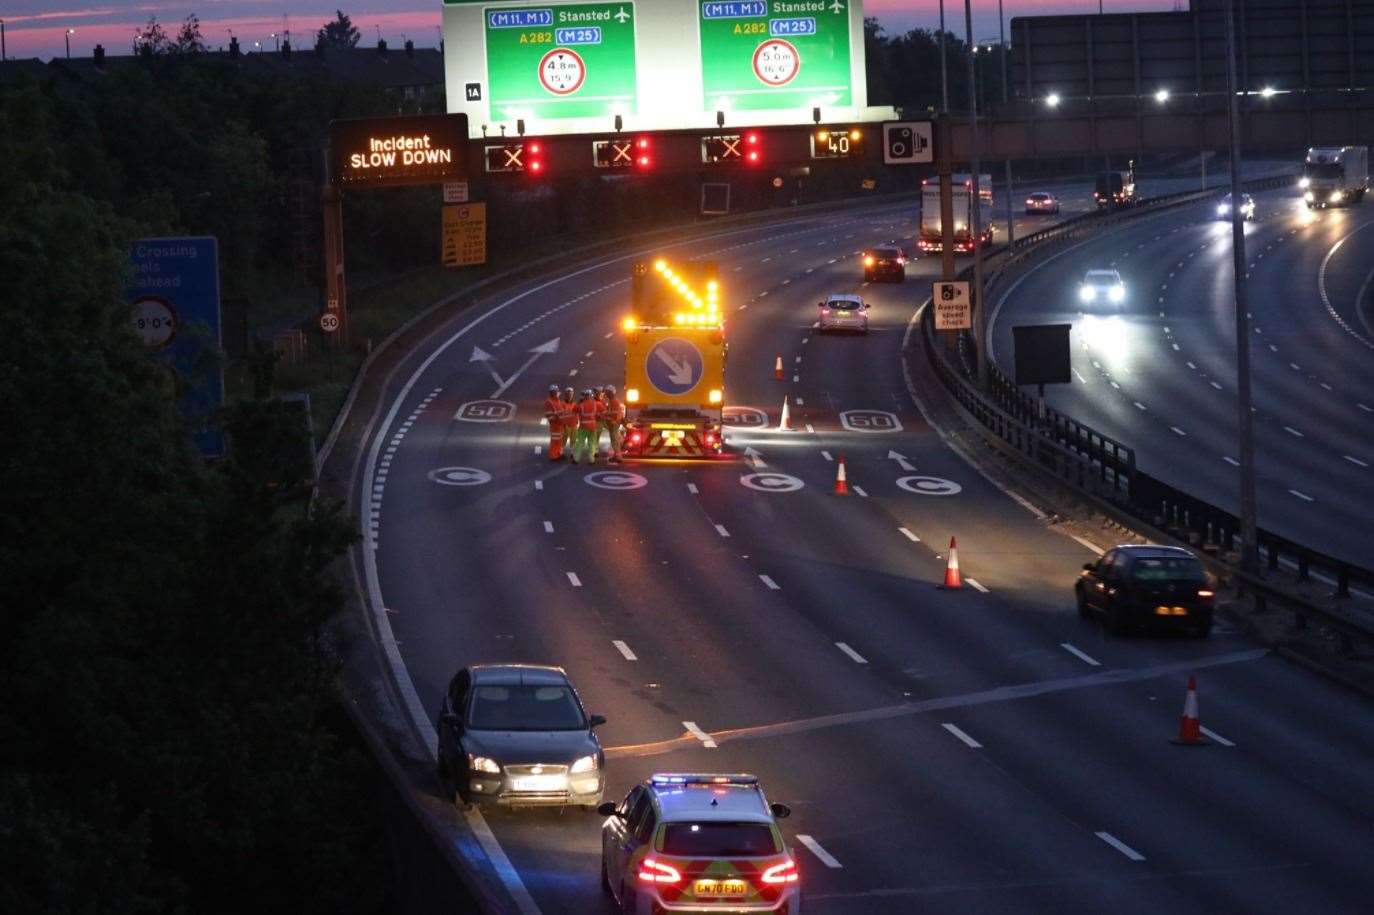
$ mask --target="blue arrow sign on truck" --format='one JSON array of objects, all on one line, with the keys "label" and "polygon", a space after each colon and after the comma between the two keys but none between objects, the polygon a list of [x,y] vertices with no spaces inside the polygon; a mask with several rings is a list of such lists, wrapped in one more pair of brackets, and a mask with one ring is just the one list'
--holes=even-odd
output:
[{"label": "blue arrow sign on truck", "polygon": [[662,340],[649,350],[646,360],[646,374],[651,384],[664,394],[675,396],[688,393],[701,381],[704,367],[702,355],[697,346],[690,341],[680,337],[670,337]]}]

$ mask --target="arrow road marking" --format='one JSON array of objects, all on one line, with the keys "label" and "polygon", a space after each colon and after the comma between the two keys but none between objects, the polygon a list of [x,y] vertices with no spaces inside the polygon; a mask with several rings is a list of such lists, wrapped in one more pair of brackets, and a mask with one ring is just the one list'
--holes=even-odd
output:
[{"label": "arrow road marking", "polygon": [[688,732],[699,740],[705,748],[716,748],[717,744],[708,734],[700,729],[694,721],[684,721],[683,724]]},{"label": "arrow road marking", "polygon": [[[503,380],[490,363],[494,361],[494,357],[478,346],[474,346],[469,362],[482,362],[491,376],[498,386],[491,396],[492,400],[499,397],[541,356],[558,352],[560,338],[555,338],[530,350],[531,357],[508,378]],[[575,368],[571,374],[576,374]]]},{"label": "arrow road marking", "polygon": [[898,466],[905,472],[914,472],[915,468],[906,457],[890,449],[886,457],[897,462]]},{"label": "arrow road marking", "polygon": [[478,346],[474,346],[469,361],[483,363],[485,367],[498,386],[502,384],[502,380],[491,365],[494,357],[482,349]]},{"label": "arrow road marking", "polygon": [[751,462],[754,469],[762,469],[768,466],[762,459],[761,453],[751,446],[746,446],[745,453],[745,458]]}]

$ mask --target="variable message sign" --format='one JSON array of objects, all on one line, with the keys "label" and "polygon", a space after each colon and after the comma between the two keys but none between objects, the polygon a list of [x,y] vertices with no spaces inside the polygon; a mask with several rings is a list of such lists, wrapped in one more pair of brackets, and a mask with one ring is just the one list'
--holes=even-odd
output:
[{"label": "variable message sign", "polygon": [[618,117],[626,131],[712,129],[722,117],[730,127],[813,123],[813,109],[820,108],[825,122],[877,121],[896,117],[892,109],[867,107],[862,0],[606,0],[602,2],[540,2],[536,0],[444,0],[445,70],[449,111],[467,114],[470,137],[519,136],[522,124],[526,136],[609,132]]},{"label": "variable message sign", "polygon": [[343,187],[372,187],[449,182],[466,177],[467,117],[462,114],[336,120],[330,124],[330,147],[331,181]]}]

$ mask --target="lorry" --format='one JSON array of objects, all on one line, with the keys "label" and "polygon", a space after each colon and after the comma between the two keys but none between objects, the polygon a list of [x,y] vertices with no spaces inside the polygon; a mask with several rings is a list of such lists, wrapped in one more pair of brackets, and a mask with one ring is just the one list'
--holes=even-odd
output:
[{"label": "lorry", "polygon": [[1097,174],[1093,196],[1099,210],[1108,209],[1118,209],[1138,204],[1140,199],[1137,189],[1133,161],[1125,171],[1102,171]]},{"label": "lorry", "polygon": [[713,261],[691,262],[674,265],[662,257],[652,261],[634,263],[632,277],[632,312],[621,321],[625,347],[625,401],[627,412],[623,452],[626,458],[666,458],[711,459],[725,456],[723,433],[725,402],[724,375],[727,349],[721,288]]},{"label": "lorry", "polygon": [[[972,174],[956,173],[951,176],[954,222],[953,233],[954,251],[961,253],[973,252],[975,245],[972,230]],[[930,177],[922,181],[920,229],[917,248],[924,252],[940,252],[943,246],[943,235],[940,204],[940,178]],[[993,238],[993,219],[991,215],[992,183],[990,174],[979,174],[979,223],[981,231],[977,245],[991,245]]]},{"label": "lorry", "polygon": [[1361,202],[1369,187],[1368,150],[1365,146],[1316,147],[1308,150],[1299,184],[1304,193],[1304,199],[1309,209],[1330,206],[1340,206]]}]

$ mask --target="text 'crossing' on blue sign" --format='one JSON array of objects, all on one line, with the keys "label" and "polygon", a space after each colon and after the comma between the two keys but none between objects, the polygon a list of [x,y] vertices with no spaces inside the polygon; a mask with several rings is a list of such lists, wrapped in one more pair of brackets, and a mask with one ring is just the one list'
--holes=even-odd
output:
[{"label": "text 'crossing' on blue sign", "polygon": [[602,43],[602,32],[600,27],[578,27],[574,28],[560,28],[555,31],[555,42],[560,45],[575,45],[598,44]]},{"label": "text 'crossing' on blue sign", "polygon": [[651,384],[662,393],[672,396],[688,394],[703,378],[704,362],[700,351],[690,340],[677,337],[669,337],[660,341],[650,349],[646,361],[646,374]]},{"label": "text 'crossing' on blue sign", "polygon": [[770,34],[774,37],[804,35],[816,35],[816,22],[814,18],[808,17],[804,18],[770,19]]},{"label": "text 'crossing' on blue sign", "polygon": [[767,14],[767,3],[762,0],[727,0],[727,2],[703,2],[702,7],[702,16],[706,19],[761,18]]},{"label": "text 'crossing' on blue sign", "polygon": [[510,10],[488,11],[488,17],[489,27],[494,29],[511,28],[542,27],[551,25],[553,21],[553,14],[551,9],[528,9],[524,10]]}]

